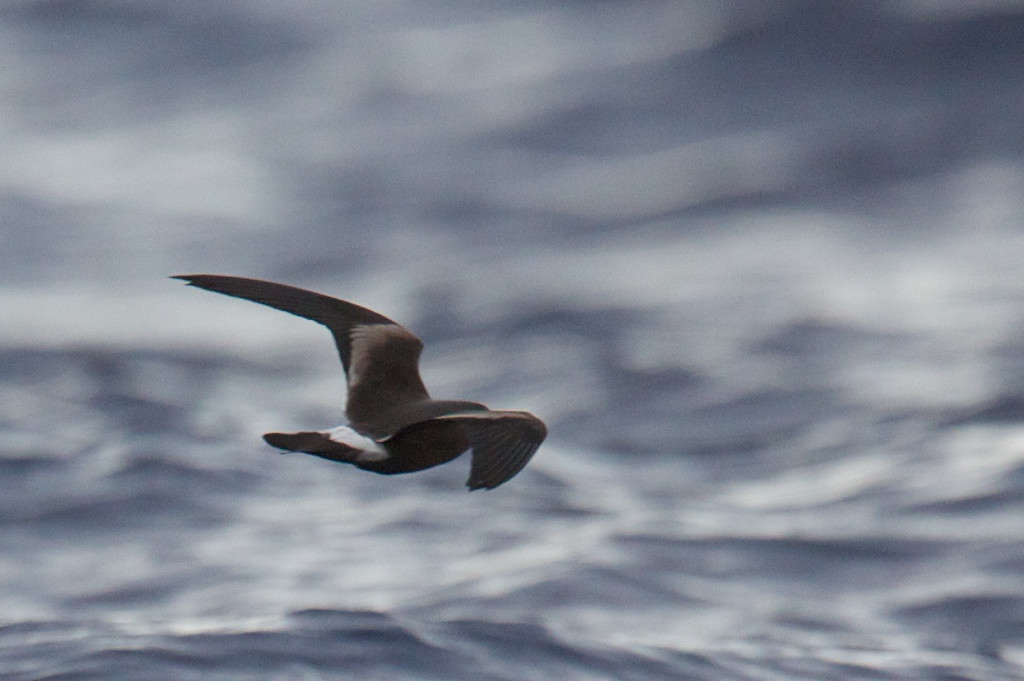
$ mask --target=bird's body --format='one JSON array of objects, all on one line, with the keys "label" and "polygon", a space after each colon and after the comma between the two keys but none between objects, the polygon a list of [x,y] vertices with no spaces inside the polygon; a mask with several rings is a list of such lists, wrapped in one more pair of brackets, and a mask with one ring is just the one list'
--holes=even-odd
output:
[{"label": "bird's body", "polygon": [[285,451],[299,451],[382,474],[414,472],[445,463],[473,449],[469,489],[493,489],[521,471],[547,435],[543,422],[528,412],[491,410],[477,402],[431,399],[420,377],[418,363],[423,344],[411,331],[378,313],[349,302],[294,287],[256,279],[216,275],[181,275],[174,277],[201,288],[262,304],[321,323],[332,332],[347,378],[348,393],[345,412],[350,425],[322,431],[264,434],[266,442]]}]

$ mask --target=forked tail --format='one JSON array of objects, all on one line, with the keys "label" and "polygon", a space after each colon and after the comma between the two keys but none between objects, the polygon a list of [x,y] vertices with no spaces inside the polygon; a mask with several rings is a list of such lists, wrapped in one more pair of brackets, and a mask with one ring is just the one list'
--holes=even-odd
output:
[{"label": "forked tail", "polygon": [[290,452],[300,452],[310,454],[334,461],[346,463],[351,463],[355,461],[362,450],[331,439],[327,433],[316,431],[293,433],[267,433],[263,435],[264,440],[271,446]]}]

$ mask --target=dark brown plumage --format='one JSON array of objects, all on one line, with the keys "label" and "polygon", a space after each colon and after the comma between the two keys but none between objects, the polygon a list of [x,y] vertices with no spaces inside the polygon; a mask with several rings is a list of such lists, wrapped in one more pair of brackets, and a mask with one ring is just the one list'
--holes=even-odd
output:
[{"label": "dark brown plumage", "polygon": [[419,375],[418,362],[423,344],[410,330],[371,310],[340,299],[264,280],[205,274],[173,276],[197,287],[266,305],[322,324],[332,332],[346,375],[348,392],[345,412],[350,425],[323,431],[264,434],[267,444],[288,451],[299,451],[383,474],[408,473],[446,463],[472,448],[471,473],[466,485],[471,489],[493,489],[513,477],[528,463],[548,433],[543,422],[528,412],[491,410],[476,402],[431,399]]}]

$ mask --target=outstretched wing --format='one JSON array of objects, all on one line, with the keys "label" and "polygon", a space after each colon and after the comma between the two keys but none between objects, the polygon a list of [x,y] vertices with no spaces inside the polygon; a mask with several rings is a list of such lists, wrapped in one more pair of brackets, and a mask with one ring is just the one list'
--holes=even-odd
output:
[{"label": "outstretched wing", "polygon": [[528,463],[547,435],[546,426],[540,419],[525,411],[476,411],[458,413],[437,417],[435,421],[457,422],[465,428],[472,451],[471,473],[466,483],[470,490],[495,488],[515,476]]},{"label": "outstretched wing", "polygon": [[252,301],[320,323],[331,331],[346,373],[348,389],[347,414],[354,427],[379,437],[388,433],[379,429],[373,423],[374,415],[396,404],[428,398],[428,394],[419,374],[418,362],[423,343],[412,332],[379,313],[346,301],[298,288],[263,280],[220,275],[198,274],[171,277],[186,281],[190,285],[227,295]]}]

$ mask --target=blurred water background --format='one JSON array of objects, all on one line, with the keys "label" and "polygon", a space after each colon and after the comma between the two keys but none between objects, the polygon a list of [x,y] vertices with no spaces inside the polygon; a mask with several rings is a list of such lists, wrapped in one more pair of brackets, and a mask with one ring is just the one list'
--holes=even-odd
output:
[{"label": "blurred water background", "polygon": [[[1024,2],[990,0],[581,2],[250,0],[229,1],[7,0],[0,10],[0,679],[59,679],[583,679],[636,680],[1021,679],[1024,660]],[[535,411],[552,433],[528,469],[497,491],[465,493],[466,459],[413,476],[381,477],[307,456],[281,457],[259,440],[263,431],[325,428],[342,422],[343,378],[327,331],[289,315],[182,286],[166,276],[198,271],[275,279],[355,301],[403,322],[427,341],[422,370],[433,395]]]}]

